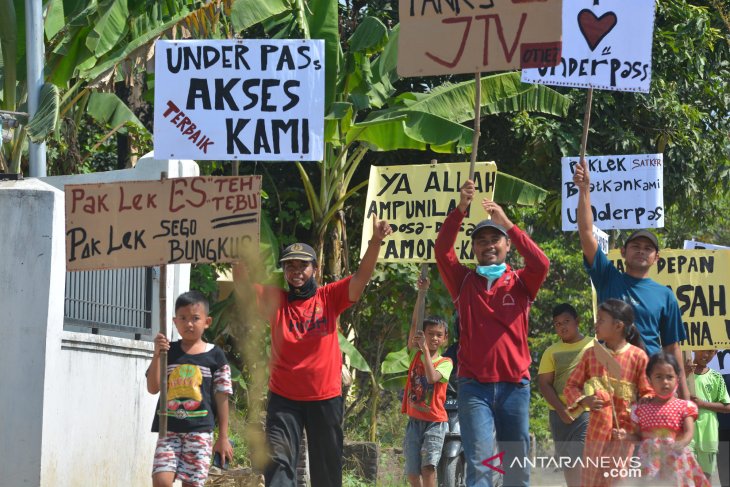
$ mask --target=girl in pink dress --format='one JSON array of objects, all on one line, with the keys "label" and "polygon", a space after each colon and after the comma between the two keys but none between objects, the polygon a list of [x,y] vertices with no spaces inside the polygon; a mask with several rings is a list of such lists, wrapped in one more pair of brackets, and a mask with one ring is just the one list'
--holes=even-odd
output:
[{"label": "girl in pink dress", "polygon": [[618,431],[617,435],[620,439],[628,438],[642,441],[637,454],[642,460],[642,481],[649,479],[665,485],[688,487],[710,487],[710,484],[688,447],[692,439],[694,430],[694,422],[698,414],[697,406],[692,402],[679,399],[675,395],[678,383],[679,366],[674,356],[663,351],[652,356],[649,360],[646,371],[649,381],[655,392],[655,396],[632,407],[631,419],[635,426],[634,435],[629,435],[623,429]]}]

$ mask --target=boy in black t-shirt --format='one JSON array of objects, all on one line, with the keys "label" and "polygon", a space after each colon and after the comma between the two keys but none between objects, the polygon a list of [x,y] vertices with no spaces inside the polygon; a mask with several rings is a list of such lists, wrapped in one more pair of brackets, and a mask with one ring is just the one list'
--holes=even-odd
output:
[{"label": "boy in black t-shirt", "polygon": [[[208,300],[196,290],[180,295],[176,301],[173,321],[180,336],[180,340],[170,343],[164,334],[158,334],[154,340],[155,345],[152,363],[146,372],[148,392],[156,395],[160,390],[160,366],[159,357],[162,350],[168,351],[167,375],[168,379],[166,413],[168,417],[168,434],[157,441],[152,473],[153,487],[171,487],[176,478],[180,479],[185,487],[202,487],[207,479],[212,450],[219,453],[223,464],[234,455],[228,439],[228,395],[232,394],[231,375],[223,350],[202,340],[202,335],[212,322],[212,318],[208,316]],[[213,432],[217,416],[219,427],[218,439],[213,447]],[[159,432],[159,419],[155,415],[152,431]]]}]

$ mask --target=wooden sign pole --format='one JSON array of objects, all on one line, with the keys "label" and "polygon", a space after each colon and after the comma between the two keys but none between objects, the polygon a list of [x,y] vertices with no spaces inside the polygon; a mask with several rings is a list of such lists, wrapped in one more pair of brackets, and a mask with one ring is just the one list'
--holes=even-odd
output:
[{"label": "wooden sign pole", "polygon": [[[162,438],[166,436],[167,432],[167,372],[168,356],[166,350],[162,350],[159,357],[160,363],[160,399],[159,420],[159,437]],[[167,326],[167,268],[165,264],[160,264],[159,289],[159,332],[168,337]],[[167,178],[167,172],[162,172],[161,177],[161,181]]]},{"label": "wooden sign pole", "polygon": [[587,92],[587,96],[585,108],[583,130],[581,139],[581,143],[579,156],[579,160],[582,162],[585,156],[589,128],[592,103],[593,88],[589,88]]},{"label": "wooden sign pole", "polygon": [[[420,289],[419,287],[416,305],[417,306],[416,313],[417,326],[416,330],[423,331],[423,323],[425,312],[425,299],[427,291],[426,289]],[[423,280],[428,277],[429,269],[429,265],[430,264],[426,263],[421,264],[420,276]]]},{"label": "wooden sign pole", "polygon": [[481,104],[481,73],[477,72],[475,75],[475,95],[473,139],[472,144],[470,163],[469,179],[473,181],[475,173],[475,165],[478,152],[478,145],[480,134]]}]

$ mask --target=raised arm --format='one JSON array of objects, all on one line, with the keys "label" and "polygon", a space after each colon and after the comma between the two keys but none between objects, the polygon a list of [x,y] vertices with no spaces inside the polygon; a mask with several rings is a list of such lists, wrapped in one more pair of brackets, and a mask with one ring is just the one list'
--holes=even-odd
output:
[{"label": "raised arm", "polygon": [[449,213],[440,228],[436,237],[434,250],[437,266],[441,277],[451,297],[454,301],[459,294],[459,290],[464,278],[469,271],[467,267],[461,265],[454,249],[454,245],[459,234],[460,228],[475,192],[475,186],[473,181],[467,180],[460,189],[460,201],[456,208]]},{"label": "raised arm", "polygon": [[589,266],[592,266],[598,247],[598,243],[593,234],[593,216],[590,198],[590,175],[587,164],[585,160],[581,160],[575,167],[575,171],[573,177],[573,181],[578,188],[579,192],[578,196],[577,219],[580,240],[583,253]]},{"label": "raised arm", "polygon": [[[407,348],[409,351],[418,347],[414,340],[415,335],[419,325],[417,321],[419,307],[425,306],[425,302],[426,292],[419,292],[417,296],[417,300],[413,310],[408,340],[407,344]],[[427,291],[430,285],[430,279],[427,277],[423,278],[419,276],[417,285],[419,290]]]},{"label": "raised arm", "polygon": [[490,217],[492,221],[504,227],[507,231],[512,244],[524,259],[524,268],[518,271],[524,284],[529,290],[532,299],[535,299],[540,287],[544,281],[548,273],[549,267],[549,260],[543,251],[531,240],[527,234],[512,223],[505,213],[501,206],[494,202],[485,199],[481,204]]},{"label": "raised arm", "polygon": [[378,220],[373,214],[373,227],[372,236],[368,244],[368,247],[363,257],[357,270],[353,275],[349,284],[349,298],[351,302],[358,301],[370,279],[375,268],[382,243],[385,238],[393,232],[390,226],[385,220]]}]

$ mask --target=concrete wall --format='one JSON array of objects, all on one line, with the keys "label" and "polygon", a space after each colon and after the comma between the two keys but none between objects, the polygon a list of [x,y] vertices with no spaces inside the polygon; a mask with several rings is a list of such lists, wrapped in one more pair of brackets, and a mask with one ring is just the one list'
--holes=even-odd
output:
[{"label": "concrete wall", "polygon": [[[158,161],[146,155],[134,169],[77,176],[68,176],[0,183],[0,221],[4,227],[0,234],[0,307],[4,316],[0,328],[0,371],[0,411],[0,487],[149,485],[156,435],[150,432],[157,397],[147,394],[144,374],[152,354],[152,343],[128,338],[64,331],[63,312],[65,273],[65,217],[63,188],[65,184],[158,179],[163,170],[173,177],[198,175],[198,167],[193,161]],[[173,316],[174,297],[189,287],[189,265],[168,266],[167,316]],[[159,328],[158,285],[153,292],[153,331]]]},{"label": "concrete wall", "polygon": [[0,236],[0,309],[3,317],[0,326],[0,412],[0,479],[0,484],[15,487],[40,485],[41,459],[40,445],[43,437],[43,419],[46,371],[53,366],[53,349],[60,349],[60,337],[63,325],[63,294],[55,291],[64,287],[65,251],[63,238],[53,238],[64,233],[63,206],[63,193],[38,180],[27,180],[16,182],[0,182],[0,221],[3,227]]}]

